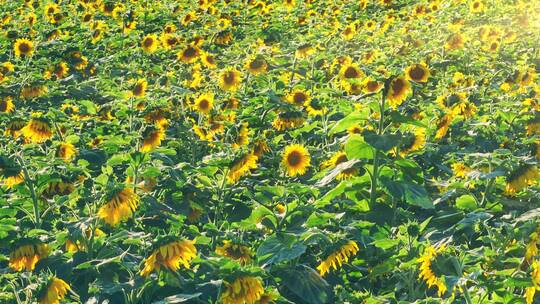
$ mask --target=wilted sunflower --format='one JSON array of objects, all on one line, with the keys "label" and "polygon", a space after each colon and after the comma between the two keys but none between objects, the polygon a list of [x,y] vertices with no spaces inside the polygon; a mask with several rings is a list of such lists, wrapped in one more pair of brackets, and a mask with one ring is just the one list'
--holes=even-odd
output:
[{"label": "wilted sunflower", "polygon": [[68,162],[72,160],[75,156],[77,154],[77,150],[73,144],[69,143],[61,143],[58,147],[56,152],[56,156],[63,159],[64,161]]},{"label": "wilted sunflower", "polygon": [[201,54],[201,52],[199,48],[195,46],[190,45],[185,48],[176,54],[178,59],[185,63],[193,63],[197,61]]},{"label": "wilted sunflower", "polygon": [[148,84],[146,80],[144,79],[138,79],[133,87],[131,91],[132,96],[137,97],[144,97],[145,95]]},{"label": "wilted sunflower", "polygon": [[236,91],[239,87],[241,83],[242,79],[242,76],[240,72],[234,68],[227,68],[226,70],[222,71],[220,75],[219,76],[219,84],[222,89],[228,91]]},{"label": "wilted sunflower", "polygon": [[538,183],[540,176],[540,171],[535,165],[526,164],[521,166],[512,172],[510,174],[507,178],[505,193],[509,195],[515,195],[516,193],[529,186]]},{"label": "wilted sunflower", "polygon": [[65,296],[71,288],[65,281],[56,277],[53,277],[48,280],[47,284],[44,288],[40,293],[39,298],[39,304],[59,304],[65,297]]},{"label": "wilted sunflower", "polygon": [[243,122],[240,126],[236,135],[233,143],[232,144],[233,149],[237,149],[248,144],[249,144],[249,127],[247,122]]},{"label": "wilted sunflower", "polygon": [[251,74],[256,75],[260,75],[266,73],[267,71],[268,66],[266,62],[263,58],[256,57],[248,60],[247,61],[245,65],[245,69]]},{"label": "wilted sunflower", "polygon": [[354,255],[359,251],[359,247],[355,241],[350,240],[345,244],[340,247],[326,258],[317,266],[317,271],[318,269],[320,275],[323,276],[328,273],[329,273],[332,268],[336,270],[341,267],[343,263],[347,263],[350,257]]},{"label": "wilted sunflower", "polygon": [[286,100],[290,103],[300,107],[304,106],[307,102],[309,102],[311,98],[310,93],[309,91],[305,91],[300,89],[295,89],[295,90],[287,95]]},{"label": "wilted sunflower", "polygon": [[234,160],[229,167],[229,171],[227,175],[227,181],[230,183],[236,183],[239,179],[247,174],[252,170],[257,168],[258,156],[250,152]]},{"label": "wilted sunflower", "polygon": [[310,165],[310,155],[307,149],[303,145],[297,144],[293,144],[286,146],[282,155],[282,166],[285,168],[287,175],[293,177],[297,175],[304,175]]},{"label": "wilted sunflower", "polygon": [[139,196],[130,188],[124,188],[120,190],[118,189],[112,192],[109,199],[105,204],[101,206],[98,212],[98,216],[108,224],[111,226],[115,226],[131,217],[133,213],[137,208],[140,200]]},{"label": "wilted sunflower", "polygon": [[15,56],[20,57],[22,56],[27,57],[32,55],[34,51],[34,43],[31,41],[25,38],[20,38],[18,39],[17,39],[14,45],[14,52]]},{"label": "wilted sunflower", "polygon": [[304,124],[305,120],[301,112],[292,111],[283,112],[279,113],[272,123],[272,125],[276,130],[280,131],[284,131],[284,130],[296,128]]},{"label": "wilted sunflower", "polygon": [[145,131],[144,137],[143,138],[143,142],[140,151],[144,153],[152,151],[154,149],[160,145],[162,141],[165,137],[165,132],[164,130],[160,128],[156,128],[152,127]]},{"label": "wilted sunflower", "polygon": [[40,143],[46,140],[51,138],[53,134],[51,127],[49,123],[45,118],[39,117],[33,117],[26,125],[26,126],[21,129],[21,132],[25,138],[35,143]]},{"label": "wilted sunflower", "polygon": [[17,248],[10,253],[9,267],[16,271],[23,271],[21,270],[33,271],[38,261],[48,256],[49,254],[49,249],[48,245],[38,241],[33,240],[27,241],[26,240],[21,242],[21,244],[17,246]]},{"label": "wilted sunflower", "polygon": [[440,118],[437,122],[437,129],[435,137],[435,139],[440,139],[444,137],[447,133],[452,122],[454,118],[451,114],[446,114]]},{"label": "wilted sunflower", "polygon": [[45,198],[50,199],[57,195],[67,195],[75,191],[75,186],[71,182],[61,179],[57,179],[59,180],[53,180],[49,182],[48,183],[45,189],[42,191],[41,196]]},{"label": "wilted sunflower", "polygon": [[140,272],[140,276],[146,276],[155,271],[159,271],[164,268],[174,272],[178,270],[182,266],[189,270],[191,260],[197,256],[197,250],[194,245],[196,241],[186,240],[167,240],[164,244],[159,246],[155,249],[152,252],[145,260],[144,267]]},{"label": "wilted sunflower", "polygon": [[143,49],[146,53],[151,53],[155,52],[158,48],[159,45],[157,36],[154,34],[147,34],[143,39],[141,43],[141,45]]},{"label": "wilted sunflower", "polygon": [[5,136],[10,136],[14,138],[18,138],[21,134],[21,130],[26,124],[27,123],[23,120],[18,118],[14,118],[7,124],[4,133]]},{"label": "wilted sunflower", "polygon": [[387,98],[390,106],[395,109],[402,104],[409,94],[411,90],[411,85],[407,79],[401,76],[395,78],[390,82],[386,98]]},{"label": "wilted sunflower", "polygon": [[255,304],[261,297],[264,293],[264,288],[261,279],[257,277],[249,276],[242,276],[237,278],[233,282],[225,281],[224,284],[225,289],[221,295],[221,302],[224,304]]},{"label": "wilted sunflower", "polygon": [[8,96],[0,99],[0,112],[3,113],[10,113],[14,111],[14,107],[15,108],[11,97]]},{"label": "wilted sunflower", "polygon": [[[348,161],[348,159],[344,151],[338,151],[328,160],[324,162],[323,161],[322,167],[332,169],[338,166],[339,164],[344,163]],[[358,174],[359,170],[358,168],[352,167],[341,171],[336,177],[337,180],[347,179],[352,177],[357,174]]]},{"label": "wilted sunflower", "polygon": [[224,240],[222,246],[216,246],[216,253],[222,256],[224,256],[240,262],[240,264],[245,265],[251,262],[253,253],[249,247],[240,244],[236,244],[228,240]]},{"label": "wilted sunflower", "polygon": [[200,113],[207,114],[212,110],[214,102],[214,94],[212,93],[203,93],[198,96],[195,100],[193,106],[194,109]]},{"label": "wilted sunflower", "polygon": [[428,68],[424,63],[419,63],[421,64],[414,64],[408,67],[405,72],[406,76],[407,79],[418,83],[426,83],[430,75],[430,72]]}]

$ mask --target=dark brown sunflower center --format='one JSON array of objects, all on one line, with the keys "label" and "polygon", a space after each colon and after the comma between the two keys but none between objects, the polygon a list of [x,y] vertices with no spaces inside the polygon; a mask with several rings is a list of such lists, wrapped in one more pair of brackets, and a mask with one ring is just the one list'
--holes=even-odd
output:
[{"label": "dark brown sunflower center", "polygon": [[223,77],[224,82],[229,85],[230,85],[234,84],[235,80],[235,76],[234,72],[230,71],[227,71]]},{"label": "dark brown sunflower center", "polygon": [[371,92],[377,90],[378,86],[378,83],[375,81],[368,81],[367,84],[367,89]]},{"label": "dark brown sunflower center", "polygon": [[424,69],[423,68],[419,66],[416,66],[410,70],[409,75],[413,80],[420,80],[424,78],[425,74],[426,74]]},{"label": "dark brown sunflower center", "polygon": [[21,43],[19,46],[19,51],[24,54],[24,53],[28,53],[30,50],[30,45],[27,43]]},{"label": "dark brown sunflower center", "polygon": [[340,155],[336,160],[335,164],[337,165],[345,162],[348,160],[346,156],[347,155]]},{"label": "dark brown sunflower center", "polygon": [[195,48],[191,47],[188,47],[184,52],[184,57],[188,58],[192,58],[195,57],[197,52]]},{"label": "dark brown sunflower center", "polygon": [[405,86],[404,80],[400,79],[396,79],[392,84],[392,87],[394,94],[400,94],[403,90]]},{"label": "dark brown sunflower center", "polygon": [[136,95],[141,95],[143,91],[143,85],[139,83],[140,84],[135,85],[134,90],[133,88],[133,93]]},{"label": "dark brown sunflower center", "polygon": [[0,112],[5,112],[7,109],[7,102],[3,100],[1,101],[0,102]]},{"label": "dark brown sunflower center", "polygon": [[154,42],[153,38],[147,38],[143,41],[145,42],[143,43],[145,47],[150,47],[152,46]]},{"label": "dark brown sunflower center", "polygon": [[287,160],[287,161],[289,165],[294,167],[299,165],[302,161],[302,154],[298,151],[293,151],[288,155]]},{"label": "dark brown sunflower center", "polygon": [[300,105],[304,104],[305,100],[306,102],[307,97],[304,93],[300,92],[298,92],[294,94],[293,99],[294,103]]},{"label": "dark brown sunflower center", "polygon": [[358,78],[359,76],[359,71],[355,68],[351,66],[352,67],[347,67],[344,73],[345,78]]},{"label": "dark brown sunflower center", "polygon": [[253,69],[258,69],[262,67],[263,67],[263,62],[260,60],[254,60],[250,62],[250,68]]},{"label": "dark brown sunflower center", "polygon": [[199,108],[202,110],[207,110],[209,107],[209,101],[206,99],[202,99],[199,103]]}]

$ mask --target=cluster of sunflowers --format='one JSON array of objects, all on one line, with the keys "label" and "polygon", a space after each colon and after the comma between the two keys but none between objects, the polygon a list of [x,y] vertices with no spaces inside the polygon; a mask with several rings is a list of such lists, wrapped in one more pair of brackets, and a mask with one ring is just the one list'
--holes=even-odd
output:
[{"label": "cluster of sunflowers", "polygon": [[508,0],[208,0],[186,1],[162,0],[0,0],[0,279],[0,303],[209,303],[242,304],[296,303],[536,303],[540,287],[540,76],[540,1]]}]

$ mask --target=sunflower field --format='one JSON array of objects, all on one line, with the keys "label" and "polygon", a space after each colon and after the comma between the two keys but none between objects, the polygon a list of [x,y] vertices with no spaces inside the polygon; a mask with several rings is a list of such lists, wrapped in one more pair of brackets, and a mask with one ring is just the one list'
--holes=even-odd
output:
[{"label": "sunflower field", "polygon": [[458,303],[540,303],[540,59],[540,0],[20,0],[0,0],[0,304],[22,303],[151,304],[182,303],[261,304]]}]

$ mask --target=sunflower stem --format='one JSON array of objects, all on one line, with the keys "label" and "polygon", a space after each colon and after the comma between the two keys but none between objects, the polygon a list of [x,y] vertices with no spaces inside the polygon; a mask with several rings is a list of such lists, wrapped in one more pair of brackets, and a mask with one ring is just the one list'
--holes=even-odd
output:
[{"label": "sunflower stem", "polygon": [[40,228],[41,224],[39,205],[33,181],[30,178],[28,171],[22,158],[18,156],[18,159],[23,171],[25,184],[26,184],[30,191],[31,196],[33,204],[33,209],[35,221],[35,224],[36,228]]},{"label": "sunflower stem", "polygon": [[[373,205],[376,200],[376,192],[378,180],[379,168],[379,150],[375,148],[375,154],[373,160],[373,171],[371,177],[370,201],[370,204]],[[379,104],[380,108],[380,115],[378,125],[378,132],[377,130],[378,135],[382,135],[384,131],[384,115],[385,99],[385,95],[383,92],[381,103]]]}]

